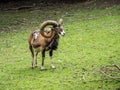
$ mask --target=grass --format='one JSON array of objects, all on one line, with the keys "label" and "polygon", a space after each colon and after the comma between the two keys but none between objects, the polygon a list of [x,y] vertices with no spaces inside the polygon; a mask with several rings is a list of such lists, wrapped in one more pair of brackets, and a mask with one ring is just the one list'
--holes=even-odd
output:
[{"label": "grass", "polygon": [[[120,75],[119,71],[114,67],[107,67],[108,66],[113,64],[120,65],[120,24],[120,6],[114,6],[107,8],[91,8],[87,9],[81,8],[79,4],[75,5],[70,5],[70,7],[65,6],[61,8],[54,8],[48,11],[48,9],[29,11],[24,11],[12,12],[14,11],[4,12],[0,13],[0,71],[0,90],[116,90],[116,88],[120,88],[120,82],[110,78],[100,72],[101,68],[105,67],[110,70],[105,72],[108,74],[119,79]],[[31,55],[29,51],[28,46],[27,39],[30,33],[35,29],[39,28],[39,24],[43,21],[48,19],[52,19],[57,20],[62,17],[64,20],[64,28],[66,32],[66,36],[60,38],[60,41],[58,50],[54,52],[53,60],[55,65],[56,65],[56,69],[54,70],[50,68],[50,63],[48,53],[46,53],[45,66],[48,70],[41,72],[40,70],[41,60],[41,56],[39,53],[38,60],[38,67],[33,70],[31,67]]]}]

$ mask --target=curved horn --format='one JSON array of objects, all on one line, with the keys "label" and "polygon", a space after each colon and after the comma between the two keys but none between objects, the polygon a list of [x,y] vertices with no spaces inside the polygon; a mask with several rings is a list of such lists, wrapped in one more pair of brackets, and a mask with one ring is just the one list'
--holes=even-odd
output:
[{"label": "curved horn", "polygon": [[46,26],[51,25],[54,27],[57,27],[58,25],[59,24],[55,21],[51,20],[46,20],[48,21],[45,21],[41,24],[40,29],[40,31],[41,35],[47,38],[50,38],[53,34],[53,30],[55,29],[51,29],[51,35],[49,36],[44,35],[44,30]]}]

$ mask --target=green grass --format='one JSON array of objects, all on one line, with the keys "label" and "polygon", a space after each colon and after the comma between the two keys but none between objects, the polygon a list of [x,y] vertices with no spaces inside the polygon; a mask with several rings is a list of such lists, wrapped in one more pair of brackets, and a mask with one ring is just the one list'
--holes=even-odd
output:
[{"label": "green grass", "polygon": [[[87,9],[81,8],[79,4],[75,5],[70,5],[70,7],[65,6],[61,8],[59,8],[48,10],[49,9],[37,10],[32,11],[4,12],[0,13],[0,90],[116,90],[116,88],[120,88],[120,82],[119,82],[108,77],[101,73],[100,74],[101,68],[105,67],[109,65],[115,64],[120,66],[120,10],[120,6],[114,6],[107,8],[95,8]],[[27,39],[30,33],[35,29],[39,28],[40,23],[48,19],[52,19],[57,20],[62,17],[64,20],[64,29],[66,32],[66,37],[61,37],[58,50],[54,52],[53,60],[55,65],[56,65],[56,69],[54,70],[50,68],[50,63],[48,53],[47,51],[45,61],[45,66],[48,70],[42,72],[40,71],[41,59],[41,55],[39,52],[38,61],[38,67],[33,70],[31,67],[31,54],[28,48],[28,44]],[[118,70],[114,67],[107,67],[111,70],[106,72],[114,77],[120,78],[120,74]]]}]

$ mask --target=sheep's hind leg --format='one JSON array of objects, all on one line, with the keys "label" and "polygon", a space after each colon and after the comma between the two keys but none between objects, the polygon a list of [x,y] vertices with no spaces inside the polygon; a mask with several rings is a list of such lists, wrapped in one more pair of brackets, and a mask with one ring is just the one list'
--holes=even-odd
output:
[{"label": "sheep's hind leg", "polygon": [[33,56],[32,59],[32,69],[36,68],[35,67],[35,56]]},{"label": "sheep's hind leg", "polygon": [[31,45],[30,44],[29,48],[31,52],[32,60],[32,70],[34,67],[34,53],[35,53]]},{"label": "sheep's hind leg", "polygon": [[37,67],[37,58],[38,52],[35,52],[35,56],[34,60],[35,60],[34,66]]},{"label": "sheep's hind leg", "polygon": [[32,69],[34,69],[34,55],[32,55]]},{"label": "sheep's hind leg", "polygon": [[34,51],[34,56],[32,58],[32,68],[33,70],[36,66],[37,68],[37,54],[39,53],[35,52]]}]

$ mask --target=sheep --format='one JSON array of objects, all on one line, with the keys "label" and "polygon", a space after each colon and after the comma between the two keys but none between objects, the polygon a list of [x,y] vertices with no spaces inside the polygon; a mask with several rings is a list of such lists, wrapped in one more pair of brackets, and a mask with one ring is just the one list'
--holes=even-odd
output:
[{"label": "sheep", "polygon": [[[30,50],[32,55],[32,68],[33,70],[36,66],[37,68],[37,56],[40,51],[42,54],[42,60],[41,71],[45,70],[44,63],[45,55],[45,51],[49,51],[50,60],[50,64],[51,68],[55,69],[56,68],[53,63],[52,58],[53,54],[53,50],[56,50],[58,46],[59,38],[60,35],[63,36],[65,35],[65,31],[63,29],[63,20],[61,19],[57,22],[53,20],[48,20],[43,22],[40,27],[40,31],[39,29],[32,32],[29,37],[28,39],[29,47]],[[46,29],[47,26],[51,26],[50,29],[51,30]]]}]

